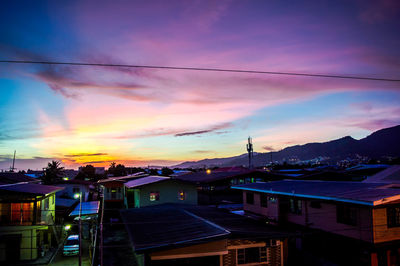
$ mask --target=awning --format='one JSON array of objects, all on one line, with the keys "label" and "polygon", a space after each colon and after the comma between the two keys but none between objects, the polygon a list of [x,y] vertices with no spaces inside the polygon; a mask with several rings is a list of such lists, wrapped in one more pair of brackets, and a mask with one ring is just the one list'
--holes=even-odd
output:
[{"label": "awning", "polygon": [[[90,201],[88,202],[82,202],[81,216],[84,215],[97,215],[99,211],[99,207],[100,203],[99,201]],[[80,204],[81,204],[80,202],[72,212],[71,212],[69,216],[79,216],[80,210]]]}]

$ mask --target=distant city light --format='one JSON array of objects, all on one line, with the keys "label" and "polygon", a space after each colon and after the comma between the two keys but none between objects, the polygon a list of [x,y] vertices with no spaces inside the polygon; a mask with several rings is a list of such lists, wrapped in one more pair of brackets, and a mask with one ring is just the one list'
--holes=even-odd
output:
[{"label": "distant city light", "polygon": [[80,197],[80,195],[81,194],[78,193],[74,194],[74,198],[77,199],[81,198]]},{"label": "distant city light", "polygon": [[71,225],[67,224],[69,225],[65,225],[64,229],[67,231],[71,229]]},{"label": "distant city light", "polygon": [[67,177],[63,177],[64,182],[65,181],[68,181],[70,179]]},{"label": "distant city light", "polygon": [[207,169],[206,172],[207,174],[211,174],[211,170],[209,169]]}]

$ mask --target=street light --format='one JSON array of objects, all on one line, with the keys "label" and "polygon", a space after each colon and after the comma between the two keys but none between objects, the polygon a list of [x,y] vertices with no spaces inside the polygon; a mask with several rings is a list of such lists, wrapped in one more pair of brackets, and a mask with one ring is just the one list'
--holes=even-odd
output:
[{"label": "street light", "polygon": [[81,266],[81,259],[82,255],[81,246],[82,246],[81,239],[81,220],[82,204],[82,192],[74,194],[74,198],[77,199],[79,198],[80,200],[79,218],[79,266]]}]

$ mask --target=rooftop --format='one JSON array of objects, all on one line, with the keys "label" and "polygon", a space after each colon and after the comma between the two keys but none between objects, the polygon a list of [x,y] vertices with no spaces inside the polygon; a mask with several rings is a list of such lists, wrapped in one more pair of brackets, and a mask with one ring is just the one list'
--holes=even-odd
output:
[{"label": "rooftop", "polygon": [[34,195],[40,195],[44,196],[64,189],[63,187],[44,185],[33,183],[29,183],[25,182],[25,183],[2,185],[0,187],[0,191],[4,191],[20,193],[24,193]]},{"label": "rooftop", "polygon": [[125,183],[125,186],[129,188],[133,188],[142,186],[154,183],[165,181],[171,179],[169,177],[157,176],[147,176],[145,177],[144,177],[129,181]]},{"label": "rooftop", "polygon": [[369,183],[373,183],[377,182],[382,183],[394,183],[399,184],[400,182],[400,165],[394,165],[364,180],[364,182]]},{"label": "rooftop", "polygon": [[38,179],[31,177],[21,173],[9,172],[0,172],[0,185],[5,184],[13,184],[23,182],[38,182]]},{"label": "rooftop", "polygon": [[304,181],[285,180],[281,181],[277,181],[264,183],[254,183],[234,186],[231,188],[281,195],[329,200],[373,206],[388,203],[392,201],[400,199],[400,190],[395,188],[385,187],[388,184],[380,183],[346,182],[332,181]]},{"label": "rooftop", "polygon": [[191,182],[200,183],[205,183],[222,180],[249,174],[256,173],[260,173],[260,171],[255,170],[241,169],[233,168],[235,169],[222,170],[220,169],[212,170],[208,174],[206,171],[191,173],[193,174],[187,174],[176,177],[176,179],[178,179]]},{"label": "rooftop", "polygon": [[80,210],[80,202],[70,214],[69,216],[79,216],[80,211],[81,213],[81,215],[93,215],[98,214],[99,210],[99,206],[100,202],[98,201],[90,201],[86,202],[82,202],[82,209]]},{"label": "rooftop", "polygon": [[136,251],[152,249],[174,245],[189,243],[197,243],[202,240],[219,238],[228,235],[229,231],[180,208],[169,206],[162,205],[135,209],[122,210],[121,214]]},{"label": "rooftop", "polygon": [[119,181],[123,183],[128,180],[140,178],[144,176],[147,176],[147,174],[137,173],[134,174],[125,176],[114,177],[110,177],[106,179],[99,180],[98,183],[105,183],[115,181]]},{"label": "rooftop", "polygon": [[231,213],[226,210],[219,209],[215,207],[191,205],[164,204],[160,205],[135,209],[122,210],[121,214],[129,233],[134,246],[135,250],[146,250],[164,247],[172,245],[193,244],[207,240],[212,241],[218,238],[233,238],[242,237],[254,239],[276,239],[288,237],[287,231],[281,231],[275,227],[266,225],[266,224],[249,218]]}]

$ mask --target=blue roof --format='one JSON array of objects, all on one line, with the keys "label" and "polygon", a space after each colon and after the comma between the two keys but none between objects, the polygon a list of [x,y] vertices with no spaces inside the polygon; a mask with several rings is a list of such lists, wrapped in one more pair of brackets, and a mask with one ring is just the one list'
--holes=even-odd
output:
[{"label": "blue roof", "polygon": [[[84,215],[91,215],[98,214],[99,210],[99,206],[100,202],[98,201],[89,201],[87,202],[82,202],[82,205],[81,216]],[[70,214],[69,216],[79,216],[80,208],[80,202]]]},{"label": "blue roof", "polygon": [[299,197],[338,201],[372,206],[389,202],[388,198],[395,197],[390,200],[400,199],[400,190],[392,188],[383,188],[387,184],[381,183],[342,182],[330,181],[304,181],[284,180],[265,183],[255,183],[233,186],[232,189],[237,189],[253,191],[265,193]]}]

